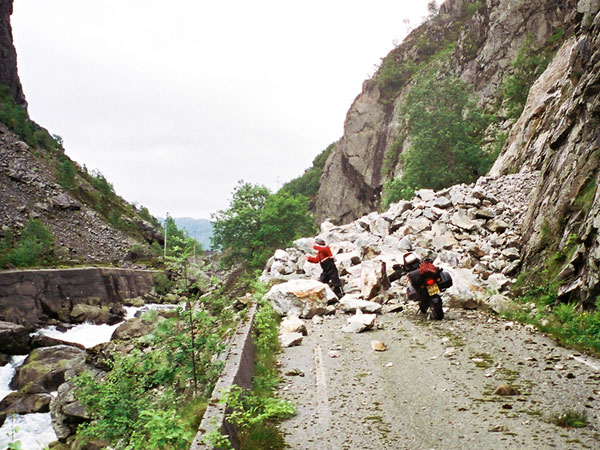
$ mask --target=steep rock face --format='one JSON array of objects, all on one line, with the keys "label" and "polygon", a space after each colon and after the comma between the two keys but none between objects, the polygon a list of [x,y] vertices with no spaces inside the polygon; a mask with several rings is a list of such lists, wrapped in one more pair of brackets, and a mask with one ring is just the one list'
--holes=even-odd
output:
[{"label": "steep rock face", "polygon": [[94,305],[110,307],[115,304],[119,304],[125,299],[137,297],[151,292],[154,286],[154,271],[100,268],[85,268],[81,269],[12,271],[0,272],[0,320],[20,324],[32,328],[53,318],[72,322],[74,308],[78,305]]},{"label": "steep rock face", "polygon": [[568,247],[559,277],[562,285],[558,293],[566,299],[582,299],[591,305],[600,291],[600,202],[598,186],[600,179],[600,42],[600,1],[581,1],[577,7],[582,29],[562,46],[552,63],[531,89],[525,110],[513,129],[507,145],[491,170],[493,176],[526,169],[541,170],[540,179],[533,193],[533,199],[523,225],[524,255],[525,269],[532,270],[555,252]]},{"label": "steep rock face", "polygon": [[[472,86],[483,107],[494,102],[500,84],[517,52],[529,34],[533,33],[535,41],[540,47],[560,26],[568,32],[576,22],[576,0],[556,2],[515,0],[486,0],[471,16],[466,7],[474,3],[470,0],[448,0],[442,6],[438,15],[411,33],[401,46],[392,51],[385,59],[392,58],[399,63],[410,60],[418,64],[427,58],[421,43],[427,40],[436,52],[450,42],[457,42],[449,60],[454,73]],[[328,159],[323,171],[316,206],[316,214],[319,221],[329,218],[336,223],[347,223],[376,208],[380,202],[380,194],[384,182],[401,173],[401,166],[391,167],[386,175],[382,172],[385,153],[393,144],[400,132],[399,108],[408,89],[408,84],[392,98],[385,98],[378,85],[376,77],[364,83],[362,93],[356,98],[347,115],[344,128],[344,135]]]},{"label": "steep rock face", "polygon": [[10,21],[10,17],[13,11],[13,0],[0,0],[0,85],[5,85],[9,87],[13,97],[18,104],[26,107],[27,105],[23,91],[17,71],[17,57],[13,42],[12,29]]}]

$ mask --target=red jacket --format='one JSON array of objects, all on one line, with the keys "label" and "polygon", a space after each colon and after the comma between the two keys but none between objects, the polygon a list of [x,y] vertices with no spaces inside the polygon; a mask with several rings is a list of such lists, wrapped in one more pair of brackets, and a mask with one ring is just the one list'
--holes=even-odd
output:
[{"label": "red jacket", "polygon": [[317,255],[313,256],[308,256],[307,258],[308,262],[315,263],[322,263],[327,260],[333,257],[332,253],[330,249],[327,245],[322,246],[314,243],[313,248],[317,251]]}]

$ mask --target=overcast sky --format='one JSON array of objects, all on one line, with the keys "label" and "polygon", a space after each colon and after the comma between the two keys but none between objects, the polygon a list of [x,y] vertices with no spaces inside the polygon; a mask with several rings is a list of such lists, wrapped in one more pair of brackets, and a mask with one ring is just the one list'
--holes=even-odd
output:
[{"label": "overcast sky", "polygon": [[16,0],[12,21],[19,71],[32,119],[63,138],[67,155],[87,168],[99,170],[127,201],[148,207],[154,216],[209,218],[211,213],[227,208],[238,180],[265,185],[274,192],[283,183],[303,174],[317,154],[342,136],[345,115],[365,80],[373,74],[378,63],[407,34],[408,26],[417,26],[426,14],[427,0],[316,1],[236,0],[224,1],[182,0]]}]

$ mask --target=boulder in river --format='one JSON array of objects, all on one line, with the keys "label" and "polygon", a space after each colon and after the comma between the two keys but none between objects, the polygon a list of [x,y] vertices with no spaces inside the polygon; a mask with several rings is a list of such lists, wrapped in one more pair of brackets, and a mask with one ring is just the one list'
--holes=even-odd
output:
[{"label": "boulder in river", "polygon": [[61,345],[53,347],[38,348],[33,350],[18,369],[10,385],[12,389],[19,390],[31,385],[41,388],[40,392],[49,392],[56,391],[59,386],[64,382],[64,374],[67,369],[74,359],[83,356],[84,351],[72,346]]},{"label": "boulder in river", "polygon": [[27,329],[23,326],[8,322],[0,321],[0,352],[12,355],[21,355],[29,353],[30,349],[29,340],[29,334]]}]

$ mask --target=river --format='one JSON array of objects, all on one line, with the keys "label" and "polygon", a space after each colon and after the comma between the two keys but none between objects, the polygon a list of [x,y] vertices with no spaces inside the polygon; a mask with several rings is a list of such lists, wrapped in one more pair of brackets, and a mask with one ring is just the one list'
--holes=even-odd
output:
[{"label": "river", "polygon": [[[6,449],[11,442],[20,441],[22,450],[43,450],[50,442],[54,442],[57,438],[51,424],[51,413],[36,413],[23,415],[16,414],[7,416],[5,423],[0,428],[0,449]],[[61,340],[80,344],[88,348],[109,341],[114,331],[122,322],[112,325],[97,325],[86,323],[74,326],[64,331],[60,331],[54,326],[41,329],[34,333],[44,335]],[[0,400],[12,392],[9,386],[11,380],[17,369],[28,355],[17,355],[12,357],[10,363],[0,367]],[[167,305],[150,304],[140,307],[125,307],[126,312],[125,320],[133,318],[140,311],[146,311],[150,309],[160,309],[175,308],[175,305]],[[56,392],[50,393],[55,396]]]}]

